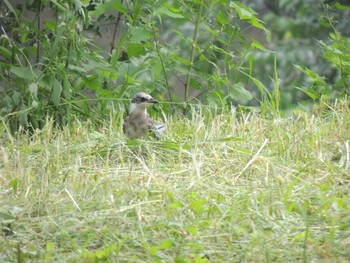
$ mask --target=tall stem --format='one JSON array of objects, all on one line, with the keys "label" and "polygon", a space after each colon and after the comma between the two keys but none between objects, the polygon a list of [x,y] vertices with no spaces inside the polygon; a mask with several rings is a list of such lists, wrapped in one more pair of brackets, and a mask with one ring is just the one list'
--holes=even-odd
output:
[{"label": "tall stem", "polygon": [[172,102],[172,97],[169,84],[168,78],[166,72],[164,61],[162,55],[160,51],[160,49],[156,36],[155,28],[153,25],[152,28],[154,37],[154,41],[156,49],[156,51],[160,60],[161,66],[162,66],[162,70],[164,75],[165,82],[167,89],[168,94],[170,102]]},{"label": "tall stem", "polygon": [[190,64],[188,70],[188,72],[185,85],[185,92],[184,96],[185,98],[185,102],[187,102],[188,101],[190,84],[191,76],[191,72],[192,72],[195,55],[197,46],[197,42],[199,35],[199,26],[201,19],[203,10],[204,0],[203,0],[200,5],[195,23],[195,27],[192,45],[191,52],[190,60]]},{"label": "tall stem", "polygon": [[[119,24],[121,19],[122,13],[120,12],[118,12],[118,14],[115,25],[113,34],[111,47],[110,54],[111,55],[112,55],[112,51],[113,52],[116,40],[117,30],[118,32]],[[123,0],[121,0],[121,5],[123,4]]]},{"label": "tall stem", "polygon": [[36,42],[37,46],[36,55],[36,64],[38,64],[40,57],[40,39],[41,23],[41,17],[42,7],[42,3],[40,0],[39,4],[37,16],[37,37]]}]

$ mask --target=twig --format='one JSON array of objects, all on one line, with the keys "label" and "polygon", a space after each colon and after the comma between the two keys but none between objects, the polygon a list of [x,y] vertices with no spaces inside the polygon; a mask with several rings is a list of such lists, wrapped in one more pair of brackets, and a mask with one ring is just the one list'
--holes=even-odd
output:
[{"label": "twig", "polygon": [[66,193],[67,193],[73,202],[73,203],[77,209],[81,212],[81,210],[79,206],[76,202],[73,197],[67,189],[66,188],[64,189]]},{"label": "twig", "polygon": [[200,5],[199,9],[195,23],[195,27],[192,45],[190,59],[190,63],[187,75],[184,98],[185,102],[187,102],[188,101],[189,91],[190,86],[191,74],[193,67],[194,60],[197,47],[197,45],[199,34],[199,27],[202,17],[202,15],[204,3],[203,2],[205,1],[202,1]]},{"label": "twig", "polygon": [[270,140],[266,139],[265,140],[262,145],[254,156],[246,165],[243,169],[238,175],[236,178],[239,178],[247,169],[256,159],[259,155],[268,142]]},{"label": "twig", "polygon": [[164,77],[166,86],[167,88],[169,99],[172,103],[172,97],[171,93],[168,79],[165,67],[164,61],[162,55],[160,51],[160,49],[156,36],[155,28],[156,27],[152,26],[153,36],[154,34],[154,40],[156,51],[157,53],[161,64]]}]

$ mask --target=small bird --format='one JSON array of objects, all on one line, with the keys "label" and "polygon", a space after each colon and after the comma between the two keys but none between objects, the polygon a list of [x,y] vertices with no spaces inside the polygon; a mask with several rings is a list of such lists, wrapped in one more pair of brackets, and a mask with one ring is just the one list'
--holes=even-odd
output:
[{"label": "small bird", "polygon": [[166,128],[165,124],[154,125],[153,122],[147,112],[147,108],[153,104],[159,103],[158,101],[152,98],[152,96],[148,94],[143,92],[138,92],[133,98],[131,102],[129,116],[124,119],[123,126],[123,131],[129,139],[137,139],[146,137],[150,133],[148,132],[153,132],[154,137],[159,140],[160,135],[164,132]]}]

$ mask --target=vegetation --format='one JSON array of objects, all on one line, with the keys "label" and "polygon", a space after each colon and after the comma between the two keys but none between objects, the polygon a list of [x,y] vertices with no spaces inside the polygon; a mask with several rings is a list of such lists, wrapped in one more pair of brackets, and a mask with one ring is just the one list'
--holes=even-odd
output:
[{"label": "vegetation", "polygon": [[56,129],[51,121],[28,139],[28,135],[13,136],[3,125],[1,152],[1,194],[0,213],[3,236],[0,240],[0,262],[55,262],[59,261],[80,262],[206,262],[317,261],[344,262],[349,259],[350,212],[349,182],[350,148],[349,143],[350,113],[347,101],[337,101],[336,105],[324,105],[311,116],[302,112],[296,113],[294,118],[267,120],[256,114],[240,115],[234,110],[213,116],[205,107],[193,109],[191,119],[173,116],[167,120],[168,132],[162,141],[126,141],[120,131],[119,117],[110,119],[98,131],[92,124],[76,121],[72,128]]},{"label": "vegetation", "polygon": [[[240,76],[252,78],[250,73],[252,65],[248,66],[247,57],[251,49],[265,49],[257,40],[244,36],[239,26],[242,22],[270,34],[255,15],[253,10],[239,3],[223,1],[178,1],[171,4],[167,1],[100,1],[87,3],[72,0],[61,3],[54,1],[27,1],[26,4],[14,7],[10,2],[5,1],[8,12],[7,29],[1,39],[2,47],[0,51],[3,57],[1,80],[4,86],[2,93],[4,98],[0,101],[9,122],[11,130],[40,128],[44,125],[46,116],[52,116],[59,125],[68,125],[75,116],[82,118],[95,118],[96,122],[107,115],[113,107],[113,99],[120,102],[124,94],[129,96],[141,90],[166,95],[170,102],[180,101],[201,100],[212,105],[230,104],[232,99],[251,100],[252,96],[238,80]],[[104,24],[112,25],[113,35],[110,50],[102,50],[85,36],[99,33]],[[30,23],[24,14],[29,11],[33,17]],[[43,18],[52,12],[52,19]],[[182,88],[183,95],[175,95]]]},{"label": "vegetation", "polygon": [[[349,259],[350,212],[349,187],[350,149],[349,142],[350,118],[349,99],[350,65],[348,29],[349,9],[343,2],[315,1],[264,0],[268,11],[261,17],[245,2],[213,0],[179,1],[128,1],[28,0],[20,4],[6,0],[0,10],[3,25],[0,40],[0,103],[2,116],[0,126],[0,262],[204,262],[319,261],[344,262]],[[150,111],[153,118],[166,120],[168,133],[160,140],[126,140],[120,129],[130,96],[141,90],[151,93],[163,103]],[[97,44],[99,39],[109,37],[110,46],[104,49]]]}]

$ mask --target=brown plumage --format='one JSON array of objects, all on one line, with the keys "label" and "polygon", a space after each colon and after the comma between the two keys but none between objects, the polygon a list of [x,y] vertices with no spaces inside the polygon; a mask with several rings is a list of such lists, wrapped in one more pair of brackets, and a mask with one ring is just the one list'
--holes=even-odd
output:
[{"label": "brown plumage", "polygon": [[131,102],[129,116],[124,119],[123,126],[123,131],[129,139],[134,139],[143,138],[147,136],[151,130],[157,129],[147,112],[147,108],[153,104],[157,103],[159,102],[154,99],[149,94],[142,92],[138,92],[134,97]]}]

